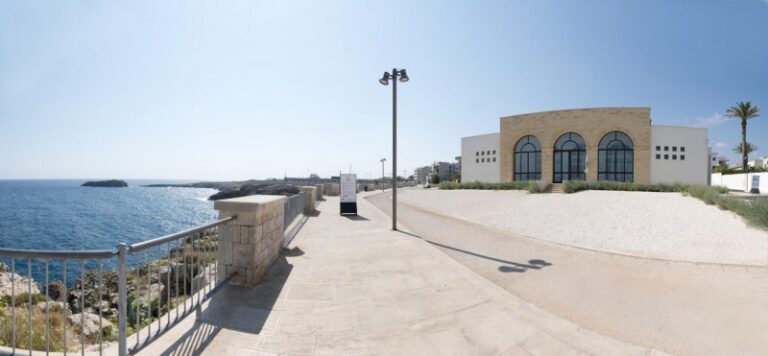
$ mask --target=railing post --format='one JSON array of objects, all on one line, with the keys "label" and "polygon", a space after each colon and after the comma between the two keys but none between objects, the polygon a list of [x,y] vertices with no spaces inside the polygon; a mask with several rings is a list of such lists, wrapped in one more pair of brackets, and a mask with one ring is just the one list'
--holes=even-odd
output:
[{"label": "railing post", "polygon": [[127,272],[127,245],[124,243],[120,243],[118,250],[119,259],[118,292],[119,292],[118,319],[119,336],[118,351],[120,356],[127,356]]}]

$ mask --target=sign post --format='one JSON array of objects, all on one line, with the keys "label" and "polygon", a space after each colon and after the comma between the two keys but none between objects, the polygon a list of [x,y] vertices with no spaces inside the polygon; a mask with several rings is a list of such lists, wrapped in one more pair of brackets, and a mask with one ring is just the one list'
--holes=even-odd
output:
[{"label": "sign post", "polygon": [[760,184],[760,176],[756,174],[752,176],[752,186],[750,192],[752,193],[759,194],[760,192],[759,188]]},{"label": "sign post", "polygon": [[357,189],[356,174],[340,174],[340,215],[349,214],[357,215],[356,195]]}]

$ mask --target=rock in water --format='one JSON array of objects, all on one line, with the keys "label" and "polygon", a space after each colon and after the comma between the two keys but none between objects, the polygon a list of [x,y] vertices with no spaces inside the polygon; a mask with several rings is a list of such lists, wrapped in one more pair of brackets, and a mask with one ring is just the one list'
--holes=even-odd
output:
[{"label": "rock in water", "polygon": [[81,186],[88,187],[128,187],[128,183],[122,180],[104,180],[102,181],[88,181],[82,184]]}]

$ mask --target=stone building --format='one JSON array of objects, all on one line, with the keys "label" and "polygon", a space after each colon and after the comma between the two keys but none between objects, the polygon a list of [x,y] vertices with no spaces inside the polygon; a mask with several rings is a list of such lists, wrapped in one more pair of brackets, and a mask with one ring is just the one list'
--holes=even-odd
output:
[{"label": "stone building", "polygon": [[551,183],[560,183],[570,180],[635,182],[644,183],[678,182],[696,184],[707,184],[709,171],[708,131],[704,128],[665,126],[651,125],[650,108],[590,108],[552,111],[509,116],[500,118],[500,132],[496,133],[462,138],[462,182],[476,181],[497,182],[536,180]]}]

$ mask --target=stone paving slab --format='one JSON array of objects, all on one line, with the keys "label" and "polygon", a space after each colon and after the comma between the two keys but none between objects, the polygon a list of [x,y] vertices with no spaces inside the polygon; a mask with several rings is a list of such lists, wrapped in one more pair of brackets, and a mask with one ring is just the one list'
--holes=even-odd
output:
[{"label": "stone paving slab", "polygon": [[358,199],[359,217],[343,217],[338,214],[338,198],[330,197],[319,205],[320,215],[309,219],[291,243],[288,253],[277,261],[261,284],[255,287],[227,286],[202,306],[198,316],[192,315],[140,352],[147,355],[431,355],[581,355],[585,354],[650,355],[653,350],[626,344],[589,331],[544,312],[512,295],[453,260],[431,245],[406,233],[390,231],[388,218],[364,199]]}]

